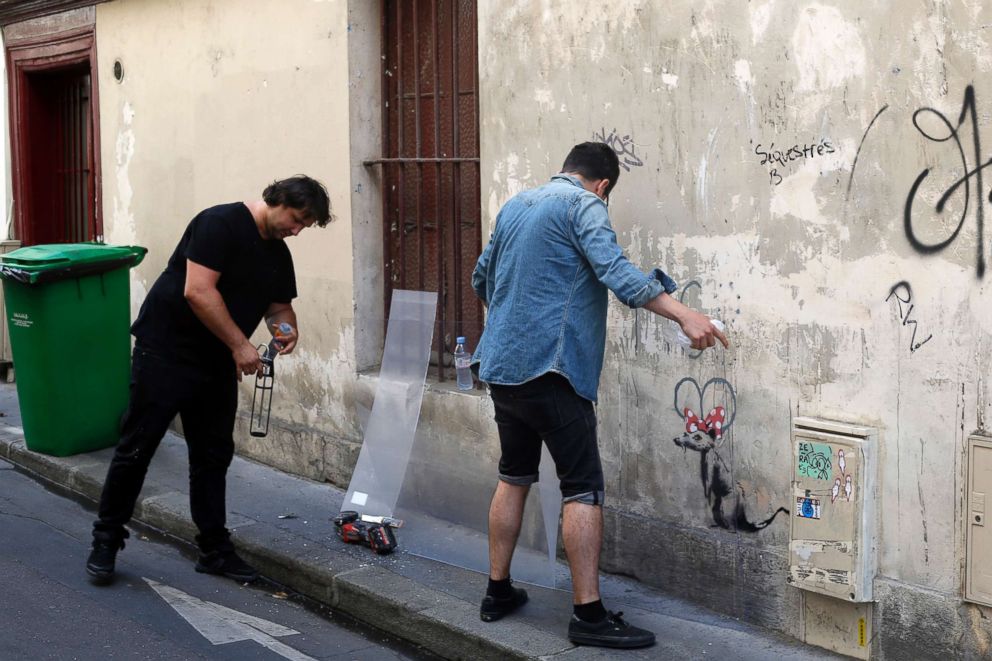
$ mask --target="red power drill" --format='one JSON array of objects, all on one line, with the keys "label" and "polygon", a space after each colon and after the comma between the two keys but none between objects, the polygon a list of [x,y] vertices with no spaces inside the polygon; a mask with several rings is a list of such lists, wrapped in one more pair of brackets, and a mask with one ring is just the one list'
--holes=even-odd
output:
[{"label": "red power drill", "polygon": [[379,523],[367,523],[361,520],[359,513],[355,511],[343,511],[333,519],[338,536],[346,543],[356,543],[368,545],[376,554],[387,554],[392,552],[397,546],[396,538],[390,526]]}]

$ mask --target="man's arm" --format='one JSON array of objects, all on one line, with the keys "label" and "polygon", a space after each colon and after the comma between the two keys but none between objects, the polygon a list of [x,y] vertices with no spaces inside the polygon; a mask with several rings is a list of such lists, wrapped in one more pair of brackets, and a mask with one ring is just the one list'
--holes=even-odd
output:
[{"label": "man's arm", "polygon": [[221,273],[187,259],[187,269],[184,295],[194,313],[201,322],[230,349],[237,368],[237,375],[239,382],[242,376],[260,372],[261,362],[257,350],[234,322],[216,286]]},{"label": "man's arm", "polygon": [[572,211],[574,215],[572,224],[573,236],[576,246],[585,257],[600,282],[613,292],[620,301],[632,308],[643,307],[646,302],[665,291],[672,292],[677,288],[676,282],[657,269],[651,274],[644,274],[628,260],[617,242],[615,233],[610,224],[608,213],[604,203],[594,195],[588,194],[580,197]]},{"label": "man's arm", "polygon": [[592,196],[582,196],[575,211],[575,226],[576,240],[600,281],[605,285],[623,302],[633,308],[643,307],[654,313],[676,321],[681,327],[695,349],[704,349],[714,346],[717,339],[728,348],[729,343],[723,333],[716,329],[706,316],[682,304],[670,295],[677,287],[676,282],[657,268],[651,275],[646,275],[629,262],[616,240],[616,235],[611,226],[605,204]]},{"label": "man's arm", "polygon": [[[297,319],[291,303],[272,303],[265,313],[266,325],[275,338],[278,334],[278,342],[282,347],[279,352],[280,355],[292,353],[299,339]],[[285,334],[277,331],[279,324],[284,322],[289,324],[293,329],[291,333]]]}]

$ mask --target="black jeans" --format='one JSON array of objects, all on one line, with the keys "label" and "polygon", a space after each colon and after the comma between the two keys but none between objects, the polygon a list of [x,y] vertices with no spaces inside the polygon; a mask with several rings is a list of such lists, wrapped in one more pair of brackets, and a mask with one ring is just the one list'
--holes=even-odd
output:
[{"label": "black jeans", "polygon": [[94,524],[94,539],[113,542],[127,536],[123,526],[130,520],[150,462],[172,420],[180,414],[188,450],[191,516],[199,531],[197,542],[203,552],[233,550],[226,527],[226,474],[234,453],[233,431],[237,402],[236,377],[233,370],[206,369],[177,363],[136,346],[132,358],[129,404],[121,423],[121,437],[108,471],[99,506],[99,518]]},{"label": "black jeans", "polygon": [[526,486],[538,481],[542,441],[546,444],[555,464],[563,500],[602,505],[604,495],[604,480],[597,442],[595,409],[592,402],[579,396],[565,377],[550,372],[523,384],[512,386],[489,384],[502,451],[499,466],[500,480],[519,486]]}]

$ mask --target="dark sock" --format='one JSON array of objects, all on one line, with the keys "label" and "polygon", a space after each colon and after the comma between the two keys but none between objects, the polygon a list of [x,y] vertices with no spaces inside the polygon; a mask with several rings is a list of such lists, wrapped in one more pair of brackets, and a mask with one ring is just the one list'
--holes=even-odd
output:
[{"label": "dark sock", "polygon": [[487,591],[487,595],[491,596],[498,599],[505,599],[513,596],[514,592],[512,587],[510,578],[496,581],[490,578],[488,584]]},{"label": "dark sock", "polygon": [[607,612],[601,600],[585,604],[577,604],[573,605],[573,612],[578,618],[586,622],[593,623],[599,622],[603,620],[607,617]]}]

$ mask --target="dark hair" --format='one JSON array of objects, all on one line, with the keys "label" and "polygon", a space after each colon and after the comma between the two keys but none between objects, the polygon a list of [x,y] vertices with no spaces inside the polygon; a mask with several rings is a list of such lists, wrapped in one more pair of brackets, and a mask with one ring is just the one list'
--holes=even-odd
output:
[{"label": "dark hair", "polygon": [[275,181],[264,189],[262,196],[268,206],[273,207],[283,205],[294,209],[301,210],[309,217],[313,218],[316,225],[323,227],[332,219],[330,211],[330,203],[326,189],[320,182],[305,175],[298,175],[285,179]]},{"label": "dark hair", "polygon": [[561,170],[566,173],[571,172],[578,173],[584,178],[590,180],[597,180],[606,179],[610,181],[606,191],[606,197],[617,183],[620,173],[618,157],[612,147],[602,142],[585,142],[574,146],[567,156]]}]

